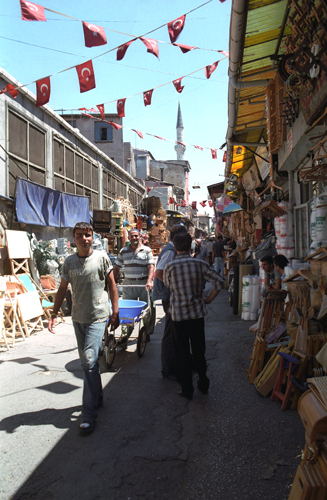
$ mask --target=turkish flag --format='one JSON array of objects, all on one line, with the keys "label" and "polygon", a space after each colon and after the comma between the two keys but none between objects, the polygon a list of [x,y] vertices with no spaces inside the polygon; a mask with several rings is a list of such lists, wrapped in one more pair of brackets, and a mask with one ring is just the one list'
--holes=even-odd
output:
[{"label": "turkish flag", "polygon": [[94,116],[87,113],[83,113],[80,115],[89,117],[91,118],[94,119],[96,118]]},{"label": "turkish flag", "polygon": [[183,78],[182,76],[181,78],[174,80],[173,83],[178,93],[181,93],[183,91],[184,87],[185,86],[181,86],[181,82]]},{"label": "turkish flag", "polygon": [[218,50],[219,53],[221,53],[227,57],[229,57],[229,52],[221,50]]},{"label": "turkish flag", "polygon": [[159,136],[155,135],[154,136],[154,137],[159,139],[162,140],[167,140]]},{"label": "turkish flag", "polygon": [[37,81],[36,82],[37,98],[36,102],[36,106],[38,107],[44,105],[49,102],[50,96],[50,77],[47,77]]},{"label": "turkish flag", "polygon": [[172,45],[174,45],[180,48],[182,52],[183,53],[187,53],[187,52],[195,49],[198,47],[184,45],[182,44],[175,43]]},{"label": "turkish flag", "polygon": [[15,86],[11,84],[8,84],[1,90],[0,95],[5,93],[9,93],[13,98],[16,98],[18,94],[18,92],[15,87]]},{"label": "turkish flag", "polygon": [[138,136],[142,139],[143,139],[143,135],[142,132],[138,131],[134,129],[131,129],[135,132],[136,132]]},{"label": "turkish flag", "polygon": [[83,26],[84,35],[85,41],[85,46],[88,47],[99,46],[107,44],[107,40],[104,28],[95,25],[90,23],[82,22]]},{"label": "turkish flag", "polygon": [[218,61],[210,65],[206,66],[205,71],[206,78],[209,79],[212,73],[214,72],[218,65],[219,61]]},{"label": "turkish flag", "polygon": [[197,203],[196,201],[193,201],[191,205],[192,207],[192,209],[196,209]]},{"label": "turkish flag", "polygon": [[175,201],[173,197],[170,197],[169,200],[169,204],[174,204]]},{"label": "turkish flag", "polygon": [[203,208],[204,207],[207,205],[203,202],[200,202],[200,204]]},{"label": "turkish flag", "polygon": [[151,189],[150,187],[147,187],[147,193],[149,193]]},{"label": "turkish flag", "polygon": [[44,8],[41,6],[25,0],[20,0],[21,12],[22,20],[31,21],[47,21],[44,12]]},{"label": "turkish flag", "polygon": [[82,108],[77,108],[82,111],[86,111],[95,113],[99,113],[98,112],[95,108],[89,108],[89,109],[84,107]]},{"label": "turkish flag", "polygon": [[223,158],[223,160],[221,161],[226,162],[227,158],[227,151],[224,151]]},{"label": "turkish flag", "polygon": [[153,88],[152,90],[147,91],[143,93],[144,103],[145,106],[151,105],[152,96],[153,92]]},{"label": "turkish flag", "polygon": [[208,200],[208,204],[210,208],[211,207],[213,206],[212,200]]},{"label": "turkish flag", "polygon": [[92,60],[90,60],[86,62],[76,66],[80,87],[80,93],[82,93],[93,89],[96,87],[94,74]]},{"label": "turkish flag", "polygon": [[175,205],[176,207],[181,206],[177,203],[175,203]]},{"label": "turkish flag", "polygon": [[104,121],[104,104],[100,104],[98,105],[97,106],[98,110],[100,111],[102,120]]},{"label": "turkish flag", "polygon": [[186,201],[182,199],[181,201],[181,205],[182,207],[186,207]]},{"label": "turkish flag", "polygon": [[125,104],[126,98],[125,98],[117,101],[117,111],[118,115],[120,118],[125,117]]},{"label": "turkish flag", "polygon": [[202,202],[202,206],[206,206],[206,201],[208,200],[203,200]]},{"label": "turkish flag", "polygon": [[118,46],[117,53],[117,57],[116,57],[118,61],[122,60],[128,48],[135,39],[128,42],[127,42],[119,47]]},{"label": "turkish flag", "polygon": [[203,151],[203,147],[195,145],[194,146],[195,148],[200,150]]},{"label": "turkish flag", "polygon": [[184,147],[186,147],[185,144],[179,141],[175,141],[176,143],[182,145]]},{"label": "turkish flag", "polygon": [[122,127],[123,129],[123,126],[119,124],[109,121],[105,121],[108,123],[112,126],[117,130],[121,129]]},{"label": "turkish flag", "polygon": [[140,36],[140,40],[144,43],[147,48],[147,52],[154,54],[158,59],[159,57],[159,51],[157,41],[153,39],[148,39],[141,37]]},{"label": "turkish flag", "polygon": [[212,159],[217,159],[217,149],[215,149],[209,148],[211,149]]},{"label": "turkish flag", "polygon": [[174,43],[184,28],[186,15],[184,15],[168,23],[168,31],[171,42],[172,43]]}]

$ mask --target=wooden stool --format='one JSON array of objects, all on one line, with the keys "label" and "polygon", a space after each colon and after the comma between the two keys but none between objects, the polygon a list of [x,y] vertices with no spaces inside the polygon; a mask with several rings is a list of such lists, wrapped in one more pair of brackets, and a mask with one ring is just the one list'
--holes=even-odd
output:
[{"label": "wooden stool", "polygon": [[[281,357],[280,362],[278,375],[275,383],[271,398],[271,400],[278,400],[282,401],[281,409],[284,410],[287,408],[290,398],[293,387],[291,381],[291,377],[296,375],[296,373],[302,361],[284,352],[280,352],[277,354]],[[287,369],[288,371],[286,386],[286,390],[284,394],[281,390],[284,374]],[[285,366],[285,362],[289,362],[289,366]]]}]

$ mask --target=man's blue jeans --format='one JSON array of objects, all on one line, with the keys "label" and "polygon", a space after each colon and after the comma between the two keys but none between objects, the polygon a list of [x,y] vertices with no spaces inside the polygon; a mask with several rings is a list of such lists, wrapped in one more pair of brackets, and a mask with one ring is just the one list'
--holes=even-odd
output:
[{"label": "man's blue jeans", "polygon": [[224,259],[221,257],[215,257],[214,263],[214,267],[216,271],[216,272],[220,273],[221,276],[224,280]]},{"label": "man's blue jeans", "polygon": [[78,350],[84,377],[83,398],[83,411],[82,416],[83,420],[95,420],[97,417],[97,410],[102,399],[103,395],[100,372],[98,360],[102,344],[102,340],[105,330],[106,322],[93,323],[89,324],[85,324],[73,322],[77,342]]}]

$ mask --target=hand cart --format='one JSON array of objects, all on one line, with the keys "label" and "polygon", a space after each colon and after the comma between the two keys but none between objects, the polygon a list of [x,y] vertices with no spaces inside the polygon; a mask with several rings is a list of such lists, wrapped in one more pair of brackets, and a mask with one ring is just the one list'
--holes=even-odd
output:
[{"label": "hand cart", "polygon": [[[108,318],[103,340],[103,350],[102,352],[107,368],[111,368],[115,358],[116,348],[121,346],[125,350],[128,343],[137,340],[137,353],[140,358],[143,356],[146,348],[147,337],[147,333],[144,326],[141,327],[141,320],[150,312],[150,294],[148,289],[147,292],[147,304],[145,301],[118,299],[119,315],[119,322],[120,326],[124,325],[134,327],[139,324],[138,335],[131,334],[125,342],[122,333],[122,328],[119,336],[114,335],[117,331],[109,331],[109,320]],[[119,287],[144,287],[144,285],[119,285]]]}]

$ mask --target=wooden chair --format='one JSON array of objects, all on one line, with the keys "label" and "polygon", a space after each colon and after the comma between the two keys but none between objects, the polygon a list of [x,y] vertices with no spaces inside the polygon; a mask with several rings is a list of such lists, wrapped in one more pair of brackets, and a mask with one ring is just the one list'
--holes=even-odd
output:
[{"label": "wooden chair", "polygon": [[[271,397],[272,400],[278,400],[282,401],[281,409],[286,410],[290,400],[294,387],[291,381],[291,378],[297,375],[302,374],[305,368],[307,360],[307,346],[308,328],[307,321],[304,321],[302,325],[299,325],[293,352],[293,355],[281,352],[277,353],[281,356],[278,374]],[[286,374],[286,386],[285,393],[282,392],[282,384]]]},{"label": "wooden chair", "polygon": [[[43,290],[41,290],[30,276],[29,274],[21,274],[17,276],[28,292],[37,291],[39,295],[44,314],[47,319],[50,319],[51,315],[50,310],[52,311],[54,303],[49,301]],[[62,321],[64,321],[63,314],[59,309],[58,314]]]},{"label": "wooden chair", "polygon": [[5,301],[5,297],[3,296],[1,297],[0,298],[0,343],[2,343],[6,346],[7,350],[10,350],[9,347],[6,335],[4,324],[4,318],[3,320]]},{"label": "wooden chair", "polygon": [[17,303],[18,289],[8,285],[12,285],[15,283],[7,283],[7,290],[5,293],[5,303],[4,312],[5,328],[6,336],[11,338],[12,346],[16,345],[15,344],[16,335],[20,335],[25,341],[25,335],[21,325],[17,307]]}]

